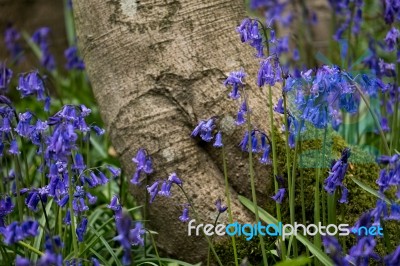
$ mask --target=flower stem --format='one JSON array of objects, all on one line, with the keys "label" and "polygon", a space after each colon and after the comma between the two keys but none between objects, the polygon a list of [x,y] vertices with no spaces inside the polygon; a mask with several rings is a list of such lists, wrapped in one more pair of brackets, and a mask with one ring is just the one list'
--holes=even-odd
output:
[{"label": "flower stem", "polygon": [[75,222],[75,218],[73,208],[73,190],[72,177],[73,179],[71,168],[71,161],[68,165],[68,181],[69,201],[69,205],[71,220],[71,230],[73,246],[74,254],[75,258],[78,258],[78,250],[77,239],[75,231],[76,227]]},{"label": "flower stem", "polygon": [[[247,128],[249,137],[248,138],[249,168],[250,181],[251,185],[252,200],[255,207],[255,219],[257,224],[259,221],[259,214],[257,206],[258,206],[255,185],[255,181],[253,165],[253,157],[252,146],[252,132],[251,119],[250,112],[247,112]],[[267,256],[265,250],[265,245],[263,237],[260,233],[259,236],[260,243],[263,259],[263,263],[264,265],[268,265]],[[248,107],[247,103],[246,104]]]},{"label": "flower stem", "polygon": [[[277,193],[279,188],[279,185],[276,179],[277,174],[278,176],[277,165],[276,145],[274,127],[273,109],[272,94],[272,90],[271,86],[268,86],[269,92],[268,90],[269,104],[269,110],[270,120],[271,132],[272,152],[273,174],[274,183],[275,189],[275,193]],[[278,237],[281,249],[282,259],[283,260],[287,259],[286,258],[286,247],[284,242],[283,241],[281,236]],[[281,215],[280,204],[276,202],[276,206],[277,220],[281,222]]]},{"label": "flower stem", "polygon": [[[178,185],[179,189],[180,188],[188,202],[193,212],[196,221],[200,221],[199,217],[193,203],[188,195],[181,185]],[[207,235],[205,235],[204,231],[201,231],[213,253],[217,261],[218,265],[223,266],[223,265],[218,255],[215,250],[214,246],[210,239]]]},{"label": "flower stem", "polygon": [[[231,197],[230,193],[228,176],[226,160],[226,154],[225,147],[222,147],[222,154],[223,166],[225,185],[225,193],[227,201],[228,211],[228,215],[229,221],[232,225],[233,222],[233,219],[231,207]],[[236,247],[236,243],[235,236],[231,236],[233,251],[234,252],[235,266],[238,266],[238,257]]]}]

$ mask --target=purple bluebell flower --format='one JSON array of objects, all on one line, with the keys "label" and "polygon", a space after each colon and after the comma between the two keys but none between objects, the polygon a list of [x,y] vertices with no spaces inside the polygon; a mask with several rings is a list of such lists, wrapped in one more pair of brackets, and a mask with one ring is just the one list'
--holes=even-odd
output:
[{"label": "purple bluebell flower", "polygon": [[215,142],[214,142],[213,146],[218,148],[223,147],[222,139],[222,135],[221,131],[218,131],[215,138]]},{"label": "purple bluebell flower", "polygon": [[242,21],[242,23],[237,27],[237,31],[240,35],[241,41],[245,43],[247,43],[251,46],[256,49],[257,53],[256,56],[258,57],[262,57],[264,56],[263,51],[262,37],[259,28],[258,21],[256,20],[252,20],[248,18],[247,18]]},{"label": "purple bluebell flower", "polygon": [[243,138],[240,143],[239,145],[242,151],[248,151],[248,141],[249,135],[248,131],[246,131]]},{"label": "purple bluebell flower", "polygon": [[71,224],[71,215],[70,210],[67,210],[64,218],[63,219],[64,224],[69,225]]},{"label": "purple bluebell flower", "polygon": [[21,45],[20,43],[21,35],[10,23],[9,26],[8,24],[4,33],[4,40],[6,48],[11,55],[12,59],[17,61],[16,62],[18,63],[23,50]]},{"label": "purple bluebell flower", "polygon": [[92,263],[92,266],[100,266],[100,264],[98,260],[95,258],[93,257],[90,259]]},{"label": "purple bluebell flower", "polygon": [[348,259],[353,265],[369,265],[369,259],[373,259],[380,262],[380,258],[378,254],[374,251],[376,244],[376,243],[375,239],[369,236],[365,237],[359,238],[355,246],[352,247],[349,252]]},{"label": "purple bluebell flower", "polygon": [[100,184],[103,185],[108,183],[109,181],[109,180],[106,176],[102,171],[98,171],[98,175],[100,178]]},{"label": "purple bluebell flower", "polygon": [[388,52],[389,51],[393,51],[395,48],[397,44],[398,40],[400,36],[400,34],[399,30],[394,27],[393,26],[387,34],[385,38],[385,40]]},{"label": "purple bluebell flower", "polygon": [[72,204],[73,204],[73,208],[75,215],[77,215],[86,211],[90,209],[89,208],[86,204],[84,198],[74,198]]},{"label": "purple bluebell flower", "polygon": [[87,229],[88,219],[85,217],[83,217],[80,223],[76,229],[76,232],[77,238],[79,242],[83,242],[84,240],[84,234],[85,234]]},{"label": "purple bluebell flower", "polygon": [[224,86],[232,86],[232,90],[229,94],[229,97],[235,100],[239,98],[240,97],[240,93],[239,89],[244,87],[244,83],[243,79],[244,79],[246,75],[244,71],[242,70],[238,70],[240,71],[235,71],[230,73],[228,77],[224,82]]},{"label": "purple bluebell flower", "polygon": [[44,255],[41,256],[37,263],[37,266],[43,266],[54,265],[59,266],[63,265],[63,260],[62,255],[60,251],[63,247],[64,246],[59,236],[50,237],[46,234],[45,245],[45,250]]},{"label": "purple bluebell flower", "polygon": [[221,199],[217,199],[215,203],[217,211],[220,213],[224,213],[228,208],[227,206],[223,205],[222,206],[222,202]]},{"label": "purple bluebell flower", "polygon": [[131,183],[135,185],[139,185],[140,183],[140,176],[141,170],[136,170],[133,176],[130,180]]},{"label": "purple bluebell flower", "polygon": [[7,68],[5,64],[4,63],[0,63],[0,92],[7,92],[13,73],[11,69]]},{"label": "purple bluebell flower", "polygon": [[57,203],[60,207],[65,207],[66,205],[69,201],[69,195],[67,194],[63,196]]},{"label": "purple bluebell flower", "polygon": [[151,186],[147,186],[147,190],[150,195],[150,203],[152,203],[155,199],[158,193],[159,189],[159,181],[155,181]]},{"label": "purple bluebell flower", "polygon": [[282,81],[281,73],[279,63],[273,58],[271,57],[261,62],[261,66],[259,70],[257,80],[257,84],[259,87],[263,87],[264,85],[268,85],[273,86],[278,82]]},{"label": "purple bluebell flower", "polygon": [[93,196],[91,193],[87,192],[86,191],[86,196],[90,205],[91,205],[95,204],[97,200],[97,196]]},{"label": "purple bluebell flower", "polygon": [[16,140],[12,140],[10,144],[10,146],[9,153],[13,155],[17,155],[20,154],[20,153],[17,142]]},{"label": "purple bluebell flower", "polygon": [[195,137],[199,135],[203,141],[210,142],[213,138],[212,132],[215,127],[215,118],[211,118],[205,121],[200,121],[200,122],[196,127],[191,134],[192,137]]},{"label": "purple bluebell flower", "polygon": [[343,251],[341,246],[336,238],[332,236],[327,235],[322,238],[322,242],[324,247],[325,253],[327,253],[332,259],[335,264],[335,265],[348,266],[349,264],[347,260],[344,257]]},{"label": "purple bluebell flower", "polygon": [[0,199],[0,228],[5,227],[5,223],[4,223],[6,216],[12,212],[14,208],[14,204],[12,202],[11,197],[8,197],[8,196],[3,199]]},{"label": "purple bluebell flower", "polygon": [[110,172],[111,174],[114,178],[120,176],[121,172],[121,169],[110,165],[108,165],[107,168]]},{"label": "purple bluebell flower", "polygon": [[38,229],[39,225],[37,221],[30,220],[26,220],[28,221],[25,221],[20,224],[17,223],[19,222],[13,222],[2,230],[1,231],[4,237],[3,242],[8,245],[11,245],[25,239],[29,237],[34,237],[38,235]]},{"label": "purple bluebell flower", "polygon": [[182,214],[179,218],[179,219],[181,222],[185,222],[189,221],[190,217],[189,216],[189,210],[188,206],[185,206],[185,207]]},{"label": "purple bluebell flower", "polygon": [[78,55],[78,51],[76,46],[73,46],[68,48],[64,51],[64,55],[67,60],[67,62],[65,66],[67,70],[71,70],[74,69],[79,70],[83,70],[85,69],[85,65],[83,61]]},{"label": "purple bluebell flower", "polygon": [[342,192],[340,200],[339,198],[339,203],[348,203],[348,190],[347,188],[343,186],[342,188]]},{"label": "purple bluebell flower", "polygon": [[395,20],[399,20],[398,19],[400,11],[400,2],[399,4],[398,0],[385,0],[385,4],[384,19],[386,23],[387,24],[391,24],[395,22]]},{"label": "purple bluebell flower", "polygon": [[0,127],[0,131],[5,133],[9,133],[11,130],[11,123],[9,118],[8,117],[4,117],[2,122],[2,126]]},{"label": "purple bluebell flower", "polygon": [[278,101],[277,105],[274,107],[274,111],[280,114],[284,114],[284,111],[283,100],[281,97]]},{"label": "purple bluebell flower", "polygon": [[170,197],[171,193],[170,192],[172,184],[172,183],[167,180],[164,180],[161,186],[161,188],[159,192],[158,191],[158,195],[166,197]]},{"label": "purple bluebell flower", "polygon": [[19,79],[19,83],[17,88],[21,93],[22,97],[27,97],[32,95],[36,95],[37,100],[42,101],[46,100],[45,99],[45,89],[44,84],[42,79],[39,75],[38,71],[34,71],[24,75],[20,75]]},{"label": "purple bluebell flower", "polygon": [[86,167],[85,163],[84,165],[84,160],[82,155],[80,153],[76,153],[74,163],[72,167],[72,169],[77,170],[78,173],[81,173]]},{"label": "purple bluebell flower", "polygon": [[388,255],[384,257],[384,265],[389,266],[395,266],[400,265],[400,244],[393,252]]},{"label": "purple bluebell flower", "polygon": [[30,266],[31,264],[30,260],[26,258],[21,257],[18,255],[17,255],[15,263],[16,266]]},{"label": "purple bluebell flower", "polygon": [[48,41],[50,33],[50,29],[47,27],[42,27],[35,31],[33,35],[32,36],[32,41],[38,45],[41,51],[41,56],[40,60],[42,65],[49,71],[53,71],[56,68],[54,56],[50,53],[49,47],[49,43]]},{"label": "purple bluebell flower", "polygon": [[271,197],[274,201],[280,204],[281,204],[284,198],[286,191],[286,189],[284,188],[280,188],[275,195]]},{"label": "purple bluebell flower", "polygon": [[241,108],[240,108],[237,114],[237,118],[235,122],[237,126],[243,125],[246,121],[245,116],[246,112]]},{"label": "purple bluebell flower", "polygon": [[105,131],[104,129],[99,127],[95,125],[91,127],[95,132],[98,136],[104,135]]},{"label": "purple bluebell flower", "polygon": [[168,178],[168,181],[174,184],[181,186],[182,184],[182,182],[180,178],[179,178],[175,172],[174,172],[170,174]]},{"label": "purple bluebell flower", "polygon": [[271,150],[270,145],[267,145],[263,152],[262,157],[260,159],[260,163],[265,164],[271,164],[270,154]]},{"label": "purple bluebell flower", "polygon": [[387,220],[391,220],[400,221],[400,205],[395,203],[392,203],[391,208],[390,214],[387,218]]},{"label": "purple bluebell flower", "polygon": [[325,186],[324,187],[326,191],[330,194],[334,193],[337,187],[342,187],[343,185],[343,181],[347,170],[348,164],[348,159],[350,155],[350,150],[349,148],[345,148],[342,152],[342,154],[341,158],[334,163],[331,168],[329,175],[325,181],[324,182]]},{"label": "purple bluebell flower", "polygon": [[121,209],[122,207],[119,202],[119,200],[117,196],[115,195],[113,195],[110,203],[107,207],[110,209],[114,210],[112,211],[117,211]]}]

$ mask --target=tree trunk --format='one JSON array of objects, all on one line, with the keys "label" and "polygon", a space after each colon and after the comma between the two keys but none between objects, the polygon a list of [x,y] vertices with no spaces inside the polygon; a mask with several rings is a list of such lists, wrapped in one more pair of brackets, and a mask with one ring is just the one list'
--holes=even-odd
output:
[{"label": "tree trunk", "polygon": [[[78,41],[102,116],[109,132],[114,146],[119,154],[125,173],[132,174],[135,170],[131,160],[138,148],[145,147],[154,158],[156,171],[149,182],[166,177],[175,170],[183,180],[186,189],[204,222],[212,224],[216,216],[214,203],[217,198],[224,198],[224,181],[221,158],[221,151],[190,137],[190,132],[201,119],[218,116],[223,120],[230,182],[232,189],[234,221],[250,221],[254,218],[238,203],[237,194],[250,195],[247,154],[241,153],[237,146],[244,134],[246,128],[238,128],[234,124],[238,103],[227,98],[228,90],[221,84],[230,72],[244,68],[247,74],[247,88],[250,96],[249,103],[252,110],[252,124],[257,128],[266,132],[269,128],[267,91],[257,87],[255,82],[259,63],[254,56],[255,51],[250,47],[241,43],[235,29],[245,16],[246,9],[242,0],[143,0],[139,1],[121,0],[100,1],[96,0],[75,0],[74,5]],[[169,255],[193,262],[203,260],[208,248],[204,239],[188,235],[187,226],[178,220],[182,210],[182,205],[187,202],[178,190],[173,190],[173,199],[157,199],[149,208],[150,227],[159,233],[157,243],[163,251]],[[273,194],[273,183],[270,166],[261,166],[256,162],[256,186],[262,203]],[[142,204],[146,188],[142,186],[132,190]],[[281,94],[280,89],[274,89],[274,103]],[[275,204],[270,200],[268,204]]]}]

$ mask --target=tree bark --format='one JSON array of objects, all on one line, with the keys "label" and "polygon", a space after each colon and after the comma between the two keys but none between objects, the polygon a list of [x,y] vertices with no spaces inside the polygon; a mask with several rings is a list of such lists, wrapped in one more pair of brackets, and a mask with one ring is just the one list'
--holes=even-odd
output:
[{"label": "tree bark", "polygon": [[[166,177],[175,170],[183,180],[186,189],[204,222],[212,224],[216,216],[214,202],[219,197],[224,198],[224,183],[220,150],[190,137],[190,132],[200,120],[219,115],[223,123],[228,161],[229,177],[232,190],[234,220],[245,222],[254,219],[237,201],[237,193],[250,197],[247,154],[241,153],[237,147],[246,129],[234,126],[238,103],[227,98],[228,90],[221,84],[230,72],[244,68],[248,75],[246,89],[250,94],[249,103],[252,113],[252,122],[254,127],[267,132],[270,127],[266,89],[259,89],[255,84],[259,62],[254,56],[255,52],[250,46],[241,43],[235,28],[246,15],[244,2],[239,0],[143,0],[139,1],[121,0],[100,1],[96,0],[75,0],[74,5],[78,42],[103,118],[126,173],[131,174],[135,171],[131,160],[138,148],[145,147],[154,158],[156,171],[149,182]],[[157,199],[149,208],[150,227],[159,233],[157,243],[162,250],[169,255],[192,262],[203,260],[207,251],[207,245],[203,238],[188,236],[187,227],[178,220],[185,200],[178,190],[173,190],[173,199]],[[262,203],[273,194],[273,183],[270,166],[262,166],[256,163],[256,186]],[[144,186],[132,190],[142,204],[145,190]],[[280,89],[274,89],[274,103],[281,94]],[[268,204],[275,204],[270,200]]]}]

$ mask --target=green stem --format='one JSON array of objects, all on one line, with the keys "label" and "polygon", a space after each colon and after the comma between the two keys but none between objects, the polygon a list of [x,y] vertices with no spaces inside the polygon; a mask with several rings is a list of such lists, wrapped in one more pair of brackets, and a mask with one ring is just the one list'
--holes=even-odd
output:
[{"label": "green stem", "polygon": [[13,157],[15,158],[16,168],[15,174],[16,180],[17,203],[19,216],[19,221],[23,221],[23,210],[24,206],[23,199],[20,193],[21,187],[21,168],[18,156],[16,155]]},{"label": "green stem", "polygon": [[[392,120],[392,130],[390,146],[390,154],[387,155],[391,155],[393,152],[397,147],[398,140],[398,136],[397,134],[398,130],[399,102],[399,92],[398,87],[400,76],[400,63],[397,63],[396,83],[395,99],[395,103],[394,114]],[[399,53],[399,48],[398,51]]]},{"label": "green stem", "polygon": [[[210,256],[211,250],[209,246],[208,248],[208,253],[207,262],[207,266],[210,266]],[[214,224],[214,229],[216,226],[221,213],[219,211],[218,214],[215,220],[213,226]],[[212,242],[212,237],[211,240]]]},{"label": "green stem", "polygon": [[75,258],[78,258],[78,251],[79,253],[77,242],[77,237],[75,231],[76,231],[75,218],[73,208],[73,188],[72,179],[73,177],[71,169],[71,162],[69,162],[68,167],[68,179],[69,189],[68,187],[69,195],[69,205],[71,220],[71,230],[73,246],[74,254]]},{"label": "green stem", "polygon": [[[180,188],[188,202],[193,212],[196,221],[200,221],[199,217],[193,203],[188,195],[181,185],[178,185],[179,189]],[[207,235],[204,234],[204,231],[201,231],[213,253],[217,261],[218,265],[222,266],[223,265],[217,253],[216,252],[213,244]]]},{"label": "green stem", "polygon": [[45,255],[44,254],[44,253],[40,251],[28,244],[22,241],[19,241],[18,244],[31,251],[41,256]]},{"label": "green stem", "polygon": [[[225,193],[227,201],[228,213],[228,217],[229,221],[232,225],[233,222],[233,219],[231,207],[231,197],[230,193],[228,176],[226,160],[226,156],[225,147],[222,147],[222,154],[223,166],[225,185]],[[231,236],[233,251],[234,252],[235,266],[238,266],[238,257],[237,253],[235,236]]]},{"label": "green stem", "polygon": [[[249,171],[251,187],[252,199],[254,206],[255,206],[258,206],[255,185],[255,179],[253,165],[253,161],[252,142],[252,132],[251,119],[250,112],[247,112],[247,121],[248,139],[249,167]],[[263,237],[260,233],[259,235],[259,239],[263,258],[263,261],[264,265],[268,265],[267,257],[265,249],[265,245]],[[256,207],[255,210],[255,220],[257,224],[259,221],[259,215],[258,208]],[[246,106],[247,104],[247,99],[246,101]]]},{"label": "green stem", "polygon": [[[274,127],[273,108],[272,95],[272,91],[271,86],[268,86],[269,110],[270,120],[271,132],[272,152],[273,174],[274,183],[275,189],[275,193],[277,193],[279,189],[279,185],[276,179],[277,174],[278,176],[277,166],[277,162],[276,145]],[[286,247],[284,242],[283,241],[281,236],[278,237],[281,249],[282,259],[283,260],[287,259],[286,258]],[[281,213],[280,204],[276,202],[276,206],[277,220],[282,222],[281,217]]]},{"label": "green stem", "polygon": [[380,123],[378,118],[375,113],[372,109],[364,94],[357,83],[354,83],[354,85],[356,89],[360,95],[370,112],[373,118],[375,123],[378,128],[379,133],[384,143],[384,148],[386,153],[389,155],[391,154],[390,151],[386,137],[383,131]]},{"label": "green stem", "polygon": [[162,265],[159,255],[156,243],[152,234],[150,231],[146,230],[150,236],[152,243],[153,246],[155,251],[156,255],[159,265]]}]

